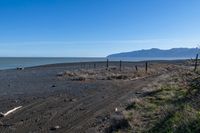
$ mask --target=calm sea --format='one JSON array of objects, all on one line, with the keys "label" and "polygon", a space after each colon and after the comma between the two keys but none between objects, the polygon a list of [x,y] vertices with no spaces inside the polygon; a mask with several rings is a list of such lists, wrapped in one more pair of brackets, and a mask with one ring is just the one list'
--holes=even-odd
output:
[{"label": "calm sea", "polygon": [[[102,61],[106,61],[108,59],[104,58],[19,58],[4,57],[0,58],[0,70],[9,69],[20,67],[29,67],[43,65],[50,64],[63,63],[67,63],[84,62]],[[124,61],[136,61],[153,60],[176,60],[177,58],[144,58],[113,58],[108,60],[117,61],[121,60]]]},{"label": "calm sea", "polygon": [[10,57],[6,58],[8,57],[3,57],[1,58],[0,59],[0,70],[9,69],[20,67],[28,67],[44,65],[50,64],[63,63],[67,63],[84,62],[100,61],[104,61],[107,59],[105,58],[25,58],[19,57],[21,58],[15,57],[17,58]]}]

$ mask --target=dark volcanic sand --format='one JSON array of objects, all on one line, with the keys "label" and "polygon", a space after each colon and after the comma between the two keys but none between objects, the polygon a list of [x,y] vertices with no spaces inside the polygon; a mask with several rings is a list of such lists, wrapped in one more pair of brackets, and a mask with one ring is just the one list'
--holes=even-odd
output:
[{"label": "dark volcanic sand", "polygon": [[[109,121],[110,114],[114,113],[115,108],[122,108],[128,99],[137,95],[138,91],[142,88],[150,84],[162,74],[162,73],[173,72],[174,61],[166,63],[166,61],[157,63],[155,61],[151,64],[156,64],[152,68],[158,71],[160,70],[156,68],[157,64],[163,64],[168,67],[173,64],[171,68],[166,68],[165,72],[162,70],[158,73],[149,73],[146,78],[142,78],[130,80],[100,80],[94,79],[79,81],[71,81],[64,77],[58,77],[58,73],[66,71],[74,71],[79,69],[96,71],[100,69],[107,73],[106,67],[106,63],[101,62],[95,63],[96,67],[94,70],[94,63],[57,64],[30,68],[25,68],[25,70],[8,70],[0,71],[0,112],[5,112],[18,106],[24,106],[20,110],[4,118],[0,118],[0,132],[5,133],[36,133],[63,132],[67,133],[71,132],[74,133],[91,132],[91,133],[103,131],[104,126],[104,122]],[[144,71],[144,62],[132,63],[123,63],[123,69],[126,65],[130,73],[135,71],[135,65],[138,65],[140,71]],[[112,62],[109,66],[116,66],[118,72],[119,62]],[[178,65],[183,63],[181,60]]]}]

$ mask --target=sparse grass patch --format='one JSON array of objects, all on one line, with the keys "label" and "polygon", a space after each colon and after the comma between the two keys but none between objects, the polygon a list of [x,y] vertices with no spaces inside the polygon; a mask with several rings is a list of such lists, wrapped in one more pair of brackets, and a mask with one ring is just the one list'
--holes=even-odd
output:
[{"label": "sparse grass patch", "polygon": [[148,132],[154,133],[156,132],[163,133],[194,133],[199,131],[200,129],[200,118],[199,111],[194,109],[193,107],[187,104],[185,105],[181,105],[181,107],[175,112],[171,115],[165,117],[162,122],[158,124],[153,128]]},{"label": "sparse grass patch", "polygon": [[139,132],[162,133],[191,133],[200,132],[200,109],[194,106],[193,103],[198,101],[194,101],[190,102],[194,95],[199,94],[200,82],[200,78],[195,78],[194,73],[189,72],[183,73],[181,71],[177,74],[174,74],[175,76],[168,77],[164,82],[159,83],[159,81],[156,83],[159,85],[154,86],[153,85],[154,89],[149,89],[152,91],[147,91],[139,98],[127,106],[126,111],[126,116],[131,124],[133,128],[134,132],[141,133]]},{"label": "sparse grass patch", "polygon": [[131,99],[128,104],[126,108],[126,110],[130,110],[140,108],[140,107],[143,103],[142,99],[136,98],[132,99]]}]

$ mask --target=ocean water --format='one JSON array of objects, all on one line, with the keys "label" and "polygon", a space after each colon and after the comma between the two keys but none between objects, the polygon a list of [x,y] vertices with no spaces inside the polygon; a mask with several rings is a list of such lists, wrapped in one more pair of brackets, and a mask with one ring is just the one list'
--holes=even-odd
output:
[{"label": "ocean water", "polygon": [[15,57],[17,58],[13,57],[4,57],[0,58],[0,70],[11,69],[19,67],[30,67],[44,65],[50,64],[63,63],[67,63],[84,62],[100,61],[104,61],[107,59],[105,58],[41,58],[43,57],[39,58],[40,57],[36,58],[27,58],[19,57],[21,58]]},{"label": "ocean water", "polygon": [[[11,57],[3,57],[1,58],[0,59],[0,70],[9,69],[11,69],[19,67],[28,67],[44,65],[50,64],[63,63],[67,63],[84,62],[88,62],[101,61],[105,61],[108,59],[106,58],[25,58],[19,57],[21,58],[15,57],[17,58]],[[119,60],[126,61],[137,61],[154,60],[176,60],[181,58],[111,58],[108,60],[113,61],[121,61]],[[183,58],[181,59],[185,59],[187,58]]]}]

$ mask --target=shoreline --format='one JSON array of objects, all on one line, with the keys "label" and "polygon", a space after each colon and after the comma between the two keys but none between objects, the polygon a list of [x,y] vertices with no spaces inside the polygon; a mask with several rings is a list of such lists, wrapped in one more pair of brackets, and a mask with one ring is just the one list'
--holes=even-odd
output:
[{"label": "shoreline", "polygon": [[[0,67],[0,71],[12,70],[16,70],[18,68],[28,69],[33,68],[47,67],[62,66],[78,65],[85,64],[95,64],[93,63],[100,64],[104,64],[108,61],[90,61],[86,62],[75,62],[59,63],[54,63],[46,64],[38,65],[23,67],[24,66],[14,67],[2,69]],[[191,59],[178,59],[176,60],[150,60],[134,61],[121,61],[124,63],[128,63],[137,64],[146,62],[159,63],[173,63],[177,64],[182,63],[186,61],[188,61]],[[114,64],[116,64],[120,62],[120,60],[118,61],[109,61],[109,63]]]}]

